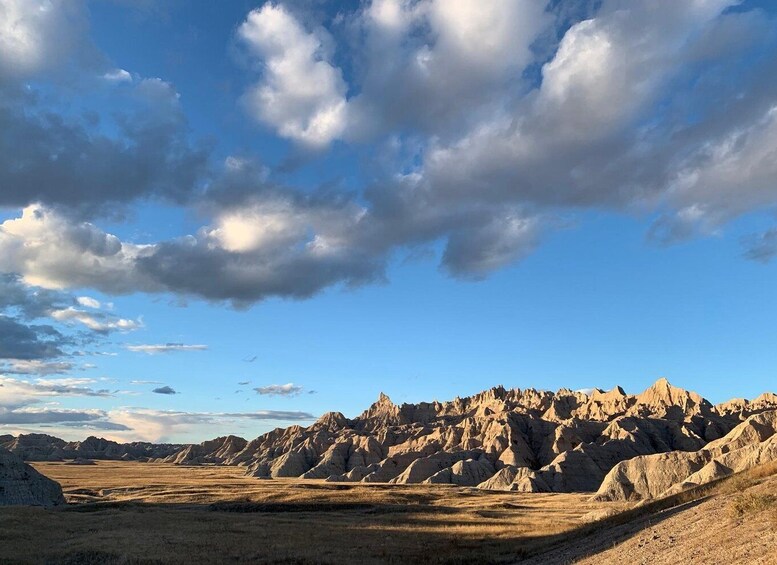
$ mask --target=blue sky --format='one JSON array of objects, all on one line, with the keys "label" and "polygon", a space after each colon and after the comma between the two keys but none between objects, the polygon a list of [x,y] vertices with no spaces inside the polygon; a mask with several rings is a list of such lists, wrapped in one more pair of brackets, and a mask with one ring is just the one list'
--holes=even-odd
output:
[{"label": "blue sky", "polygon": [[93,434],[122,439],[197,441],[231,432],[251,438],[274,427],[307,422],[330,409],[356,416],[384,390],[397,402],[451,399],[495,386],[550,389],[622,386],[636,393],[663,376],[716,402],[775,389],[777,245],[777,28],[771,3],[705,0],[689,4],[655,0],[570,2],[402,0],[247,2],[0,0],[0,270],[0,433],[44,431],[73,439]]}]

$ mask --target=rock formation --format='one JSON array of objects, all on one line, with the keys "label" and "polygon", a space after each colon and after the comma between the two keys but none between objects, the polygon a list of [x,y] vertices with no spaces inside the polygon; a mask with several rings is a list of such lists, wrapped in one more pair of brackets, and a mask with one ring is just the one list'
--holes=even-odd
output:
[{"label": "rock formation", "polygon": [[0,448],[0,505],[20,505],[53,506],[61,504],[65,502],[60,484],[42,475],[16,455],[1,447]]},{"label": "rock formation", "polygon": [[384,394],[357,418],[349,419],[339,413],[327,413],[310,427],[293,426],[274,430],[242,445],[233,438],[228,449],[224,449],[225,437],[186,448],[162,460],[179,463],[198,462],[246,466],[248,474],[260,478],[297,477],[338,482],[443,483],[528,492],[557,491],[596,491],[607,473],[620,462],[634,457],[679,451],[695,452],[725,435],[751,414],[777,408],[777,396],[763,395],[754,401],[714,406],[697,394],[680,389],[661,379],[639,395],[627,395],[619,386],[608,392],[595,390],[590,394],[563,389],[557,392],[495,388],[470,397],[441,402],[396,405]]},{"label": "rock formation", "polygon": [[[556,392],[496,387],[472,396],[451,401],[396,405],[384,394],[357,418],[349,419],[337,411],[325,414],[309,427],[278,428],[250,441],[231,435],[194,445],[178,446],[140,443],[120,444],[97,438],[71,443],[44,435],[0,436],[0,443],[27,460],[100,459],[138,459],[188,465],[214,464],[243,466],[247,474],[258,478],[291,477],[335,482],[396,483],[444,483],[488,489],[528,492],[595,492],[609,473],[614,484],[642,471],[638,465],[678,466],[661,481],[636,482],[633,490],[612,496],[651,496],[703,469],[712,459],[696,454],[709,452],[742,422],[777,409],[777,394],[764,394],[752,401],[737,399],[715,407],[699,395],[673,386],[662,378],[640,394],[630,395],[618,386],[609,391],[595,390],[589,394],[563,389]],[[718,462],[702,472],[705,477],[724,473]],[[643,464],[640,456],[656,456]]]},{"label": "rock formation", "polygon": [[769,410],[752,415],[723,437],[707,444],[703,449],[693,452],[680,451],[642,456],[618,463],[608,473],[595,496],[595,500],[642,500],[671,494],[719,479],[734,473],[743,471],[763,463],[777,460],[777,410]]},{"label": "rock formation", "polygon": [[17,437],[8,435],[0,436],[0,446],[19,456],[26,461],[60,461],[68,459],[119,460],[143,460],[163,458],[180,451],[183,446],[175,444],[156,444],[145,442],[119,443],[101,438],[91,436],[80,442],[67,442],[59,438],[44,434],[22,434]]},{"label": "rock formation", "polygon": [[162,462],[184,465],[217,464],[222,464],[244,449],[247,443],[246,439],[231,435],[203,442],[199,444],[188,445],[179,451],[173,453],[168,456],[161,459]]}]

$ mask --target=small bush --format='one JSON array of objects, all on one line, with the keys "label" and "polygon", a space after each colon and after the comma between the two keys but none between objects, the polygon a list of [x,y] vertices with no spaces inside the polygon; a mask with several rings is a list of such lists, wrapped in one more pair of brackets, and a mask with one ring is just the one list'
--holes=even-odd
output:
[{"label": "small bush", "polygon": [[743,493],[736,496],[729,507],[730,512],[733,517],[740,517],[748,514],[757,513],[767,509],[773,506],[777,500],[776,496],[750,493]]}]

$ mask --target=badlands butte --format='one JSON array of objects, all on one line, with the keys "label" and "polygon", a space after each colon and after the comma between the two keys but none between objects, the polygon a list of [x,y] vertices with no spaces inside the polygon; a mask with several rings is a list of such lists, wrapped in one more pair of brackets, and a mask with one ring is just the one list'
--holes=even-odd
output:
[{"label": "badlands butte", "polygon": [[595,501],[632,501],[648,499],[694,487],[777,459],[777,395],[768,392],[752,400],[737,399],[714,406],[698,394],[673,386],[663,378],[638,395],[627,394],[619,387],[587,393],[563,389],[556,392],[496,387],[470,397],[441,402],[396,405],[385,395],[353,420],[337,412],[326,413],[309,427],[278,428],[250,441],[236,436],[221,437],[194,445],[135,443],[123,444],[92,437],[76,443],[40,434],[0,437],[0,451],[6,450],[24,461],[63,461],[88,464],[98,460],[138,461],[193,466],[231,466],[244,469],[247,476],[263,479],[285,478],[316,479],[334,483],[446,484],[492,491],[515,491],[525,493],[595,493]]}]

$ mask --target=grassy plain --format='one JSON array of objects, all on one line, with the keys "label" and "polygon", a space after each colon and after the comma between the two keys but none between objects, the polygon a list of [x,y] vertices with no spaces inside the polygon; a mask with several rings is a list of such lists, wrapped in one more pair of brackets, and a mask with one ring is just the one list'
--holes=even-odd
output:
[{"label": "grassy plain", "polygon": [[54,509],[0,507],[0,564],[35,563],[77,565],[167,563],[404,563],[526,563],[650,564],[707,563],[777,564],[777,463],[769,464],[671,497],[639,505],[589,502],[589,495],[499,493],[442,485],[362,485],[293,480],[261,480],[244,477],[241,467],[180,467],[169,465],[98,461],[96,465],[69,465],[61,463],[35,463],[36,469],[62,483],[69,505]]},{"label": "grassy plain", "polygon": [[443,485],[365,485],[293,480],[261,480],[244,477],[241,467],[181,467],[172,465],[100,461],[93,465],[69,465],[61,463],[35,463],[37,470],[60,482],[70,504],[62,509],[0,508],[0,561],[11,563],[223,563],[234,562],[257,563],[494,563],[513,562],[561,533],[571,531],[585,521],[585,515],[613,505],[588,502],[588,495],[496,493]]}]

